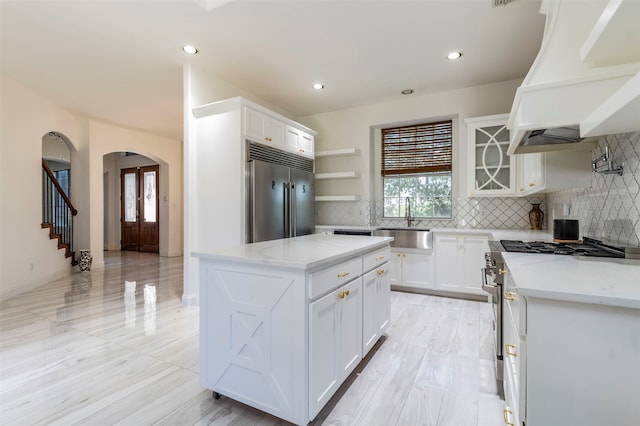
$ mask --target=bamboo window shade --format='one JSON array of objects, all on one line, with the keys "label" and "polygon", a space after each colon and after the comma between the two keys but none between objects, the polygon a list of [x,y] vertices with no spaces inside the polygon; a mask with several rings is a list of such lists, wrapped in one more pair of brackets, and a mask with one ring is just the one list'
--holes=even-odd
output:
[{"label": "bamboo window shade", "polygon": [[392,128],[382,129],[382,164],[381,171],[383,176],[405,174],[416,174],[425,173],[448,172],[452,171],[452,120]]}]

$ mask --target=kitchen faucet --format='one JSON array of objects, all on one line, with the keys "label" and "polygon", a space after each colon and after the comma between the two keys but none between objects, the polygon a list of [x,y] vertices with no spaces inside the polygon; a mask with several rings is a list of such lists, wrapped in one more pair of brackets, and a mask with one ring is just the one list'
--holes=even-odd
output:
[{"label": "kitchen faucet", "polygon": [[405,200],[405,204],[407,223],[407,227],[411,227],[411,224],[414,220],[411,215],[411,201],[409,197],[406,197]]}]

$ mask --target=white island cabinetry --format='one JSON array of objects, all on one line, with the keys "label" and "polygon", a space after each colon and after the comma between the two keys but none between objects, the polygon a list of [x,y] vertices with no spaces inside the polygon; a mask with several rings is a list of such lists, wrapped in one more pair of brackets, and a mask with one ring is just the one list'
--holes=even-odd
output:
[{"label": "white island cabinetry", "polygon": [[388,267],[390,238],[315,234],[301,237],[250,244],[194,255],[200,262],[200,375],[202,384],[215,392],[244,403],[296,424],[306,424],[313,419],[379,338],[389,325],[389,305]]}]

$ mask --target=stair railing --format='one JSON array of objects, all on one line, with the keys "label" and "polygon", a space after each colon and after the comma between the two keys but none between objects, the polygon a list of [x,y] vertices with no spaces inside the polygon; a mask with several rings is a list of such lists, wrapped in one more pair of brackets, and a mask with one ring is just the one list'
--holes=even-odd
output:
[{"label": "stair railing", "polygon": [[67,249],[67,257],[73,255],[73,216],[77,215],[77,211],[72,204],[68,197],[44,159],[42,161],[43,172],[42,175],[42,224],[50,227],[50,233],[59,237],[59,248],[64,245]]}]

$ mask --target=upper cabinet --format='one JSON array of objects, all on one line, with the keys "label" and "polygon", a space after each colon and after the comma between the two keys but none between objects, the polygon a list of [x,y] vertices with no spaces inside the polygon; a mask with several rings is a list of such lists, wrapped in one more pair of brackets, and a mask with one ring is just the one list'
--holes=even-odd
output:
[{"label": "upper cabinet", "polygon": [[498,115],[466,119],[468,134],[469,157],[468,155],[468,193],[470,197],[491,196],[524,196],[567,189],[588,187],[591,182],[591,152],[587,150],[567,151],[558,151],[542,153],[531,153],[515,155],[506,155],[509,144],[509,133],[506,128],[507,114]]},{"label": "upper cabinet", "polygon": [[570,189],[585,188],[590,186],[592,177],[591,164],[591,152],[584,150],[576,151],[562,151],[542,153],[532,153],[512,156],[517,158],[517,189],[516,196],[526,196],[536,193],[544,193]]},{"label": "upper cabinet", "polygon": [[285,149],[291,152],[299,154],[314,159],[314,136],[288,124],[285,129]]},{"label": "upper cabinet", "polygon": [[285,124],[281,121],[247,106],[244,109],[245,118],[244,123],[244,128],[245,138],[281,149],[284,148],[285,132]]},{"label": "upper cabinet", "polygon": [[631,81],[640,71],[640,31],[637,24],[640,20],[640,3],[636,0],[596,0],[585,2],[566,0],[542,0],[541,11],[547,18],[541,48],[530,70],[516,94],[507,126],[511,133],[508,154],[582,148],[591,148],[569,143],[543,147],[521,146],[526,133],[531,130],[570,126],[579,126],[581,136],[585,137],[640,130],[640,122],[636,119],[640,114],[640,84]]},{"label": "upper cabinet", "polygon": [[514,195],[516,183],[515,157],[506,155],[509,144],[509,132],[506,127],[508,114],[497,115],[467,119],[465,121],[467,125],[469,153],[468,190],[469,196],[503,196]]}]

